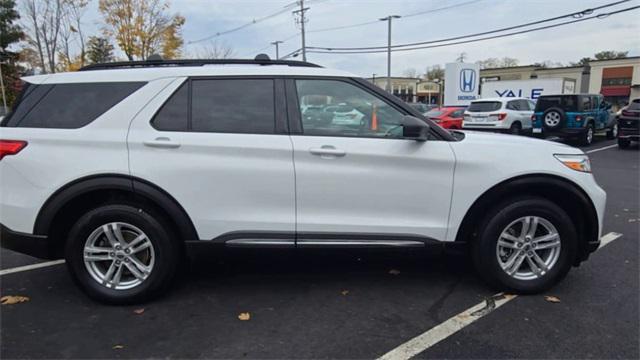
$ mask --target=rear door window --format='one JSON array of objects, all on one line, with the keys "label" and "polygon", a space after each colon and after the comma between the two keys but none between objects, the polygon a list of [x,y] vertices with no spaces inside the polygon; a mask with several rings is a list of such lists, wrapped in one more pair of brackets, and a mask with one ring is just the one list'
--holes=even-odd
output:
[{"label": "rear door window", "polygon": [[213,80],[192,80],[192,102],[191,121],[192,131],[207,132],[238,133],[271,134],[275,133],[275,112],[274,81],[270,79],[217,79]]},{"label": "rear door window", "polygon": [[106,82],[102,83],[76,83],[41,85],[29,91],[16,108],[6,126],[40,128],[54,128],[71,129],[83,127],[90,123],[144,85],[144,82]]},{"label": "rear door window", "polygon": [[502,106],[502,103],[498,101],[481,101],[479,102],[472,102],[468,108],[467,107],[467,111],[472,112],[487,112],[499,110]]},{"label": "rear door window", "polygon": [[152,125],[156,130],[167,131],[268,134],[275,134],[275,96],[273,79],[192,79],[184,83],[167,101],[158,112],[152,121]]}]

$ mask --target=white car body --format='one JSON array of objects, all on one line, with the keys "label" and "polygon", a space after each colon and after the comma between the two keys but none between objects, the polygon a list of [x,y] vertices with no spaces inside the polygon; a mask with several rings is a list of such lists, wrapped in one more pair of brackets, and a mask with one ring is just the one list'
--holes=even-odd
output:
[{"label": "white car body", "polygon": [[[532,123],[531,119],[535,105],[531,100],[524,98],[499,98],[485,98],[473,101],[464,113],[464,117],[462,125],[463,129],[507,131],[514,128],[514,124],[519,124],[519,129],[524,130],[532,129]],[[474,111],[474,106],[480,106],[489,103],[501,104],[487,111]]]},{"label": "white car body", "polygon": [[[158,236],[173,234],[187,245],[223,244],[227,246],[328,247],[423,247],[430,243],[448,244],[466,241],[465,236],[496,202],[527,194],[552,202],[558,195],[578,199],[566,213],[576,209],[582,221],[575,226],[581,241],[574,259],[564,261],[563,268],[583,261],[598,247],[607,196],[591,175],[587,156],[578,148],[537,139],[484,133],[450,133],[427,120],[417,119],[418,113],[399,100],[351,74],[322,68],[271,64],[267,66],[178,66],[84,71],[23,78],[31,84],[101,83],[138,81],[145,83],[89,123],[79,128],[45,128],[10,126],[11,114],[1,126],[0,142],[25,141],[26,147],[0,158],[0,229],[3,235],[2,246],[41,257],[56,258],[49,241],[76,241],[86,249],[65,254],[76,276],[89,268],[92,255],[85,252],[100,249],[88,244],[83,236],[69,237],[59,236],[74,210],[90,219],[96,219],[91,212],[110,207],[109,201],[141,202],[130,209],[137,217],[145,206],[162,212],[155,224],[172,227]],[[200,130],[157,130],[153,121],[180,89],[186,89],[201,78],[235,79],[241,77],[272,77],[274,85],[274,104],[275,127],[273,133],[207,132]],[[384,131],[381,137],[355,135],[307,135],[290,120],[303,115],[297,98],[288,98],[295,79],[312,82],[326,77],[367,95],[367,107],[374,108],[375,128],[364,130]],[[99,280],[106,274],[93,272],[88,282],[99,281],[102,292],[91,295],[103,300],[127,302],[109,282]],[[578,158],[584,169],[576,170],[557,157]],[[109,239],[119,259],[129,259],[112,235]],[[401,114],[401,125],[381,122],[394,111]],[[130,225],[119,220],[98,226],[96,231]],[[47,249],[29,253],[25,240]],[[96,207],[85,193],[105,200]],[[278,117],[287,121],[285,129],[278,132]],[[145,235],[147,246],[162,246]],[[391,131],[400,126],[400,136],[390,137]],[[148,278],[130,273],[141,282]],[[218,112],[226,119],[229,112]]]},{"label": "white car body", "polygon": [[[143,69],[134,73],[123,70],[98,71],[27,77],[26,81],[34,83],[135,80],[149,81],[146,85],[86,126],[78,129],[2,128],[2,138],[26,140],[30,145],[18,155],[5,157],[0,162],[2,224],[16,231],[31,233],[40,208],[57,190],[78,179],[99,174],[118,174],[137,177],[158,185],[177,200],[193,221],[201,240],[207,241],[231,231],[293,231],[296,227],[300,231],[362,232],[415,234],[442,241],[453,241],[464,216],[474,201],[496,183],[534,171],[564,178],[578,185],[590,196],[601,220],[604,212],[605,194],[590,174],[572,171],[554,158],[553,154],[584,154],[581,150],[554,142],[485,134],[469,134],[460,142],[434,141],[419,143],[410,140],[241,134],[171,133],[171,140],[182,145],[174,150],[149,148],[143,144],[167,134],[153,129],[148,121],[177,87],[190,75],[230,75],[244,73],[292,75],[291,68],[275,66],[266,68],[204,66],[193,68]],[[309,154],[308,149],[326,145],[345,150],[348,156],[330,161]],[[323,69],[299,68],[293,75],[335,76],[350,77],[354,75]],[[374,192],[390,182],[402,183],[401,189],[379,194],[373,198],[364,198],[358,194]],[[519,161],[512,161],[513,152],[519,153]]]}]

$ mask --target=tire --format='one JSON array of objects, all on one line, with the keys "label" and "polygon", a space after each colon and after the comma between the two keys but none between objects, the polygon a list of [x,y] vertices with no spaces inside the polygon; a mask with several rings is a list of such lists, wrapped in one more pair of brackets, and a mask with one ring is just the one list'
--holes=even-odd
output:
[{"label": "tire", "polygon": [[[70,231],[65,250],[67,266],[74,280],[87,295],[98,301],[111,304],[131,304],[147,301],[158,295],[172,283],[182,258],[182,249],[165,219],[132,205],[104,205],[90,211],[78,219]],[[85,252],[87,245],[97,249],[89,253]],[[92,255],[97,259],[92,260],[85,256]],[[109,278],[114,281],[104,283],[105,278]],[[149,269],[147,273],[142,269]],[[112,267],[114,269],[109,276]]]},{"label": "tire", "polygon": [[629,148],[631,141],[628,139],[618,138],[617,143],[618,141],[618,147],[621,149],[625,149]]},{"label": "tire", "polygon": [[[497,289],[512,292],[526,294],[538,293],[550,288],[567,275],[576,257],[578,241],[574,224],[564,210],[549,200],[535,197],[523,197],[504,202],[493,209],[480,225],[478,238],[471,244],[471,253],[474,264],[480,276],[488,283]],[[498,240],[517,246],[517,243],[508,241],[502,237],[504,232],[511,227],[520,238],[517,227],[520,224],[520,232],[524,224],[519,220],[535,217],[539,220],[532,242],[522,242],[520,248],[516,247],[512,249],[498,247]],[[559,247],[555,248],[532,250],[536,239],[541,239],[547,231],[550,235],[554,230],[558,235]],[[535,274],[529,262],[535,259],[527,254],[532,251],[549,266],[548,271]],[[512,256],[524,257],[516,271],[512,276],[502,267],[507,265]],[[538,247],[545,246],[551,242],[540,241]],[[520,250],[524,255],[518,254]],[[548,227],[553,230],[548,231]]]},{"label": "tire", "polygon": [[617,138],[618,134],[618,124],[616,123],[614,123],[612,127],[607,131],[606,136],[609,140]]},{"label": "tire", "polygon": [[522,132],[522,127],[520,123],[518,122],[514,122],[509,129],[509,133],[513,135],[520,135]]},{"label": "tire", "polygon": [[566,120],[566,113],[562,109],[555,107],[551,107],[543,113],[542,118],[542,125],[544,129],[549,130],[555,130],[559,129],[563,127]]},{"label": "tire", "polygon": [[579,139],[580,145],[587,146],[592,144],[594,135],[595,132],[593,123],[588,123],[587,126],[586,131],[585,131],[580,135]]}]

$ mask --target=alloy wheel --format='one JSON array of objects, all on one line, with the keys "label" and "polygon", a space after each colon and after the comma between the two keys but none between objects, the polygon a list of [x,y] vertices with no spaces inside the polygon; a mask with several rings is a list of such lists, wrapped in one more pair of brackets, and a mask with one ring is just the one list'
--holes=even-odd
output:
[{"label": "alloy wheel", "polygon": [[561,246],[560,236],[556,228],[550,221],[538,216],[524,216],[510,223],[502,232],[498,240],[496,248],[496,255],[500,266],[507,275],[519,280],[534,280],[543,276],[549,272],[557,262],[560,256]]},{"label": "alloy wheel", "polygon": [[86,269],[95,281],[108,288],[118,290],[130,289],[140,285],[149,277],[153,269],[155,261],[155,251],[152,243],[144,232],[131,224],[120,222],[111,222],[103,225],[94,230],[88,237],[84,247],[83,258]]}]

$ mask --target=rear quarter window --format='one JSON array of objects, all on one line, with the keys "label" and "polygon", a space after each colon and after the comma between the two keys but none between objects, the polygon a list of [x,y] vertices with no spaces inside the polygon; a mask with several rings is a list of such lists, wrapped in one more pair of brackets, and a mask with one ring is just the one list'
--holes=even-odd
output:
[{"label": "rear quarter window", "polygon": [[467,107],[467,111],[472,112],[486,112],[495,111],[501,109],[502,105],[502,103],[498,101],[482,101],[478,102],[472,102],[468,108]]},{"label": "rear quarter window", "polygon": [[15,127],[46,128],[57,128],[70,129],[79,128],[87,125],[144,85],[144,82],[106,82],[104,83],[78,83],[31,85],[7,121],[6,126]]}]

